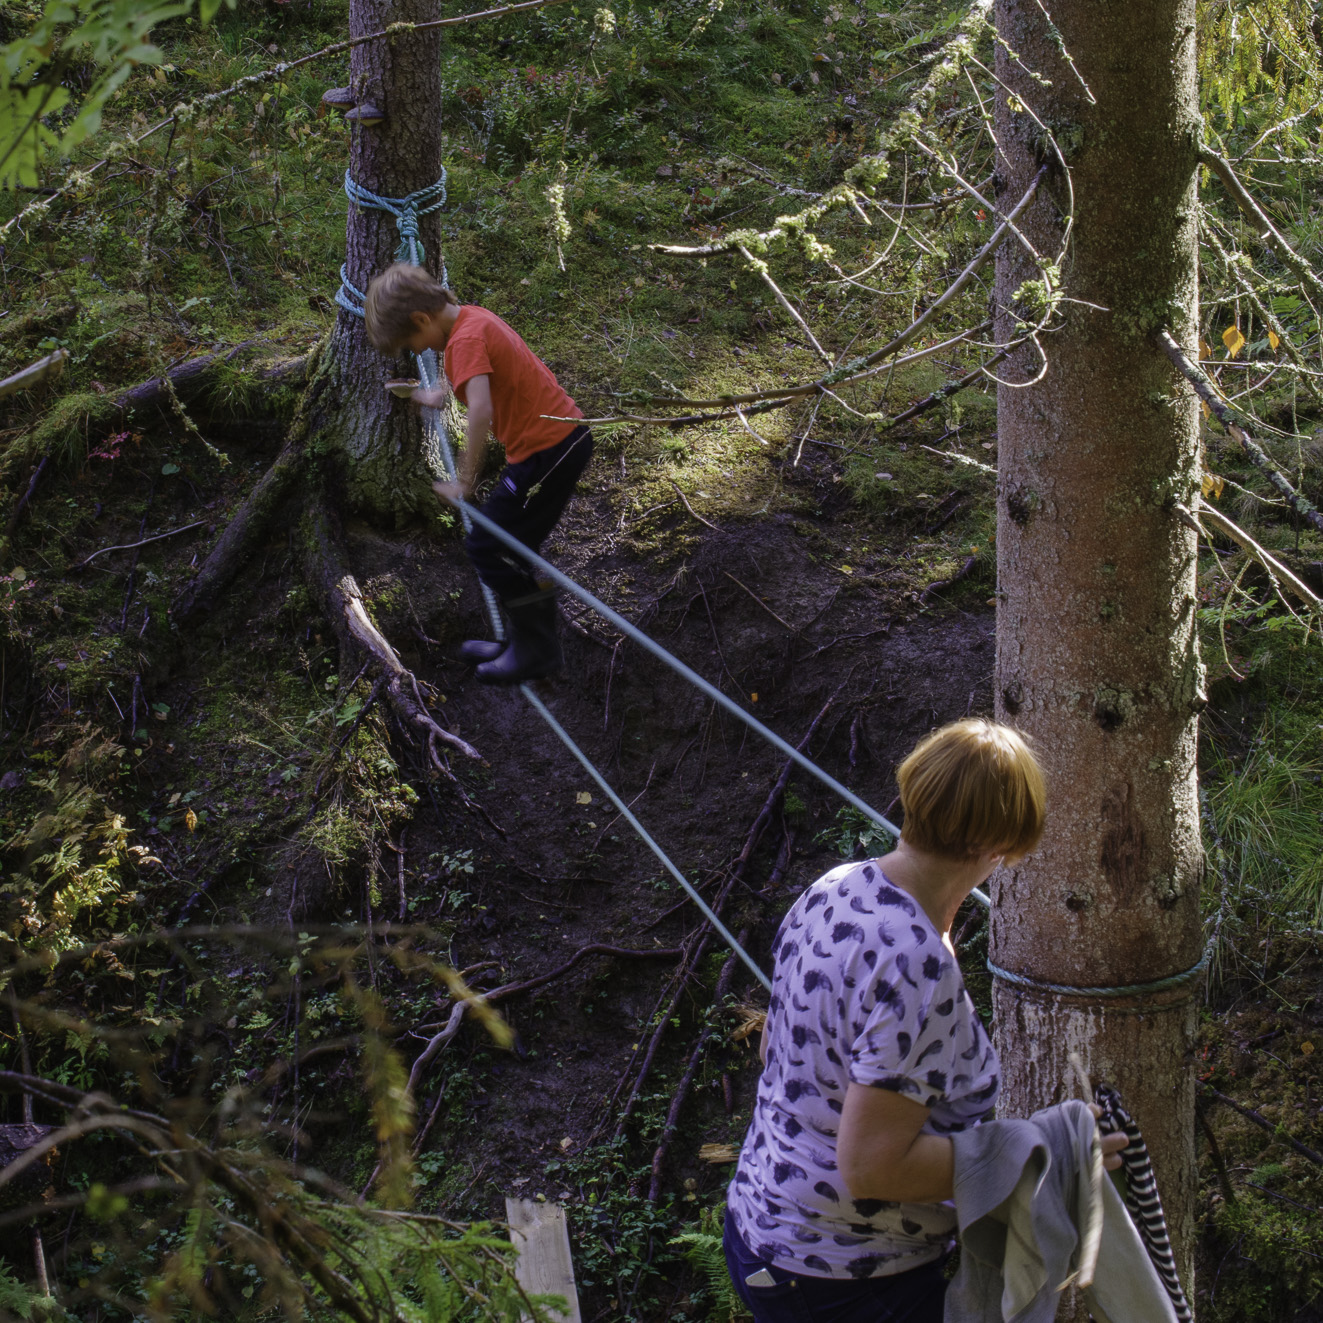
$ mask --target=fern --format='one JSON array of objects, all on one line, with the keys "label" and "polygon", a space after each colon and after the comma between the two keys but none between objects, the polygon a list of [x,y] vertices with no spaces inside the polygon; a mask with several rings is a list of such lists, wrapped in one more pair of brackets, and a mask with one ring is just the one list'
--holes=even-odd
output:
[{"label": "fern", "polygon": [[32,1293],[0,1263],[0,1312],[9,1312],[24,1320],[32,1320],[34,1304],[43,1298]]},{"label": "fern", "polygon": [[735,1289],[728,1271],[722,1240],[722,1221],[724,1208],[709,1208],[700,1215],[698,1230],[683,1233],[669,1242],[680,1247],[684,1257],[702,1276],[712,1297],[711,1319],[727,1323],[749,1316]]}]

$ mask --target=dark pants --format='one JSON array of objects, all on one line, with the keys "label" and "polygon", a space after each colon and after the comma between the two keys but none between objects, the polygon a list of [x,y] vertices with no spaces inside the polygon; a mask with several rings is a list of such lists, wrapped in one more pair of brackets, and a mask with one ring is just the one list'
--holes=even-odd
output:
[{"label": "dark pants", "polygon": [[[481,508],[486,516],[532,550],[537,552],[560,518],[593,451],[591,431],[581,424],[559,443],[516,463],[506,465],[493,492]],[[465,549],[480,578],[505,603],[538,591],[538,582],[526,563],[489,533],[475,525],[465,539]]]},{"label": "dark pants", "polygon": [[[739,1297],[757,1323],[942,1323],[946,1285],[940,1264],[931,1264],[894,1275],[855,1281],[835,1280],[792,1273],[756,1258],[734,1229],[729,1212],[725,1218],[724,1249],[729,1270]],[[763,1270],[775,1279],[775,1285],[746,1285],[746,1278]]]}]

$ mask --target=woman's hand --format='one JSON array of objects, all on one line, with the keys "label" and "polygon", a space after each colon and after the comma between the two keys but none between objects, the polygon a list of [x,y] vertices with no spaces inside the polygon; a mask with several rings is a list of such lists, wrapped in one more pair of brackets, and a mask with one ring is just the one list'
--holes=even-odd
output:
[{"label": "woman's hand", "polygon": [[[1122,1164],[1120,1153],[1128,1146],[1129,1138],[1124,1132],[1120,1131],[1107,1135],[1100,1135],[1104,1169],[1109,1171],[1119,1169]],[[1098,1104],[1088,1104],[1096,1122],[1101,1117],[1102,1109]]]}]

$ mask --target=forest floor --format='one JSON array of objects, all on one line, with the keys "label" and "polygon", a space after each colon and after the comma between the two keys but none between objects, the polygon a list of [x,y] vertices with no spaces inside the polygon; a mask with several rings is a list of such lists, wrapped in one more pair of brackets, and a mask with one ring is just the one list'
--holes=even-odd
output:
[{"label": "forest floor", "polygon": [[[731,1166],[699,1157],[703,1145],[739,1145],[756,1081],[754,1043],[740,1032],[760,991],[741,967],[713,1003],[726,958],[683,895],[518,693],[484,688],[454,658],[458,640],[486,634],[482,603],[449,515],[390,529],[348,522],[347,554],[378,623],[431,694],[435,715],[483,757],[451,764],[459,787],[424,771],[309,605],[293,530],[277,529],[208,622],[188,637],[169,624],[169,604],[280,446],[293,398],[237,371],[188,410],[228,465],[220,468],[167,408],[124,418],[104,402],[171,363],[257,338],[279,359],[302,354],[327,327],[342,210],[325,206],[343,144],[311,114],[324,80],[283,92],[294,149],[273,128],[266,169],[285,173],[285,215],[256,208],[250,245],[214,243],[206,206],[178,218],[158,290],[136,282],[135,253],[103,209],[6,250],[7,314],[0,322],[6,372],[59,344],[75,355],[56,390],[0,404],[4,442],[29,445],[35,464],[5,471],[13,507],[42,453],[55,456],[4,551],[0,787],[4,928],[18,935],[46,902],[23,891],[40,815],[86,791],[64,829],[96,845],[113,813],[152,856],[128,887],[95,876],[77,935],[91,939],[183,922],[302,933],[341,923],[395,942],[413,927],[419,948],[491,991],[518,1039],[506,1052],[470,1023],[434,1057],[418,1082],[417,1206],[455,1219],[502,1218],[504,1196],[544,1197],[567,1206],[586,1320],[706,1318],[714,1293],[671,1241],[684,1228],[710,1230]],[[808,405],[759,422],[760,438],[733,423],[680,431],[610,430],[545,555],[783,735],[810,755],[878,810],[894,812],[893,765],[933,725],[993,706],[993,479],[948,452],[996,466],[993,399],[978,388],[892,432]],[[809,187],[839,172],[864,115],[847,81],[719,85],[737,103],[735,146],[659,100],[659,84],[632,73],[651,126],[572,178],[573,239],[562,274],[547,243],[539,163],[513,161],[518,142],[559,130],[529,50],[493,54],[476,39],[447,104],[455,126],[447,257],[454,286],[514,322],[585,406],[662,376],[694,394],[811,370],[813,354],[747,272],[649,258],[642,242],[711,231],[737,202],[766,218],[784,203],[732,178],[717,153],[742,147]],[[1208,649],[1216,675],[1202,753],[1216,830],[1208,910],[1225,900],[1222,942],[1201,1024],[1199,1316],[1256,1323],[1322,1319],[1323,957],[1317,920],[1267,888],[1318,851],[1323,678],[1317,639],[1300,639],[1270,611],[1218,611],[1210,565]],[[777,792],[784,760],[653,659],[569,599],[562,601],[567,669],[537,690],[652,833],[761,960],[791,898],[834,862],[887,846],[869,822],[797,770]],[[224,949],[202,942],[184,969],[146,957],[125,976],[89,969],[55,998],[122,1028],[192,1017],[205,1025],[206,1061],[157,1063],[164,1088],[248,1089],[298,1119],[314,1163],[361,1190],[379,1161],[368,1094],[346,1042],[357,1021],[334,987],[283,979],[262,942],[238,936]],[[309,50],[336,30],[330,5],[320,32],[274,12],[203,60],[203,37],[181,32],[172,62],[222,82],[270,40]],[[371,971],[408,1062],[444,1024],[449,994],[383,963]],[[34,1035],[35,1071],[85,1088],[124,1086],[126,1075],[94,1039]],[[817,288],[836,350],[889,324],[882,303]],[[484,123],[464,89],[504,59],[522,120]],[[95,1237],[72,1225],[51,1255],[62,1280],[99,1272]],[[902,408],[940,384],[947,370],[925,367],[888,382],[879,402]],[[962,926],[966,976],[986,1012],[982,916]],[[832,27],[831,10],[806,7],[786,81]],[[313,1048],[303,1072],[271,1085],[268,1066]],[[1209,436],[1220,470],[1250,482],[1219,436]],[[669,1108],[684,1087],[678,1130],[655,1159]],[[1306,574],[1323,554],[1296,533],[1295,564]],[[146,224],[145,170],[124,205]],[[82,1182],[111,1170],[96,1158],[63,1174]],[[568,40],[549,18],[543,30],[499,41]],[[195,524],[191,530],[123,552],[113,548]]]}]

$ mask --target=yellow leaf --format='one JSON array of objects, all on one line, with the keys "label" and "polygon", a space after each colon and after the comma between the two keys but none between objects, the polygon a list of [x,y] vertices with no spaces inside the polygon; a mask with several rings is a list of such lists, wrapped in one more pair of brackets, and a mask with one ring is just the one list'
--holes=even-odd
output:
[{"label": "yellow leaf", "polygon": [[1312,1055],[1315,1049],[1314,1044],[1310,1041],[1306,1040],[1300,1044],[1300,1051],[1306,1055]]},{"label": "yellow leaf", "polygon": [[588,805],[592,803],[592,797],[591,793],[585,791],[581,791],[576,793],[576,803],[583,805]]},{"label": "yellow leaf", "polygon": [[1281,342],[1276,333],[1270,329],[1268,332],[1268,339],[1271,347],[1274,352],[1277,350]]},{"label": "yellow leaf", "polygon": [[1220,500],[1224,490],[1225,483],[1223,478],[1213,473],[1205,472],[1202,477],[1201,484],[1202,496],[1207,497],[1211,494],[1215,500]]},{"label": "yellow leaf", "polygon": [[1221,338],[1231,358],[1235,358],[1246,342],[1245,338],[1237,326],[1233,324],[1224,331]]},{"label": "yellow leaf", "polygon": [[1206,360],[1211,359],[1212,355],[1211,347],[1205,339],[1201,336],[1198,343],[1199,353],[1201,359]]},{"label": "yellow leaf", "polygon": [[1205,419],[1208,420],[1212,418],[1212,412],[1210,407],[1207,402],[1201,400],[1200,405]]},{"label": "yellow leaf", "polygon": [[196,814],[191,808],[186,811],[184,818],[185,824],[189,832],[195,831],[198,824],[198,819]]}]

